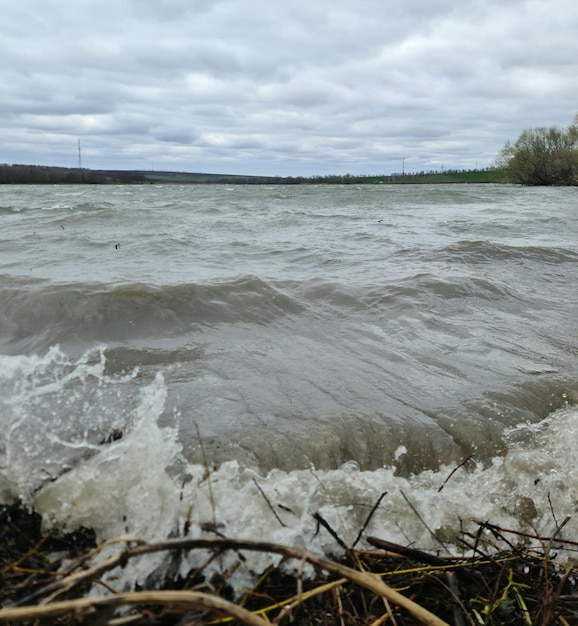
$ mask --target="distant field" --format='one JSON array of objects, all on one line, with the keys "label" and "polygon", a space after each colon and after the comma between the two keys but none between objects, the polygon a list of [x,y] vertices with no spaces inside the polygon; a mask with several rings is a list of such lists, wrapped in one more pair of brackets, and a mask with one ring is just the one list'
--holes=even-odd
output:
[{"label": "distant field", "polygon": [[402,183],[494,183],[504,183],[504,172],[501,170],[474,170],[474,171],[438,173],[419,175],[412,175],[400,181]]}]

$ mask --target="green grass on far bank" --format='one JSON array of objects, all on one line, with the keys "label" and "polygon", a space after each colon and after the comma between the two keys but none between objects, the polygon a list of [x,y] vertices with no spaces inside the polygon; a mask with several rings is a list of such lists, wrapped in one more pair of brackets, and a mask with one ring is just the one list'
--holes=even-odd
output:
[{"label": "green grass on far bank", "polygon": [[365,177],[364,182],[371,183],[387,182],[389,184],[442,184],[465,183],[502,183],[506,182],[503,170],[493,169],[488,170],[449,171],[420,173],[412,173],[403,175],[399,174],[388,177]]}]

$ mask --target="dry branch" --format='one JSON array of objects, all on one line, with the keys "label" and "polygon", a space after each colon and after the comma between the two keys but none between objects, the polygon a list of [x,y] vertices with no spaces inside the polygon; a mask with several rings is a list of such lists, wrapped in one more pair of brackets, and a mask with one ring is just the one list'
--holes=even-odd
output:
[{"label": "dry branch", "polygon": [[108,596],[93,597],[62,601],[46,605],[19,607],[0,609],[0,622],[10,622],[55,617],[71,613],[78,615],[84,613],[90,612],[99,607],[130,605],[178,605],[193,608],[201,608],[226,614],[249,626],[267,626],[268,622],[243,608],[219,597],[199,592],[189,591],[144,591],[140,592],[131,592]]}]

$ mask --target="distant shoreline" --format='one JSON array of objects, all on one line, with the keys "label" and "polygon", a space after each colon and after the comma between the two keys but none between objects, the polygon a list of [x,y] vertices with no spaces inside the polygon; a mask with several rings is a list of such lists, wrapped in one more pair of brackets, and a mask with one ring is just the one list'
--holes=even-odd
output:
[{"label": "distant shoreline", "polygon": [[358,176],[348,174],[304,177],[258,176],[142,170],[98,170],[31,165],[0,165],[0,184],[198,184],[257,185],[261,184],[272,185],[351,184],[441,184],[487,183],[505,183],[503,171],[498,169],[450,170],[413,173],[397,173],[386,175]]}]

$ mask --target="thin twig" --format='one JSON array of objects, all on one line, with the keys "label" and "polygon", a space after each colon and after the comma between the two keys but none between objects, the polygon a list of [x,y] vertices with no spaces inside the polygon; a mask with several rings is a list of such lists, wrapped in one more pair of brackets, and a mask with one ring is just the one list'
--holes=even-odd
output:
[{"label": "thin twig", "polygon": [[442,491],[446,484],[455,473],[457,471],[461,468],[466,465],[469,460],[473,457],[473,453],[468,456],[453,469],[438,489],[438,493]]},{"label": "thin twig", "polygon": [[446,546],[443,543],[430,528],[418,511],[409,499],[401,489],[400,491],[401,495],[424,526],[428,531],[433,539],[440,544],[441,547],[445,550],[447,550]]},{"label": "thin twig", "polygon": [[550,495],[550,492],[548,492],[547,497],[551,513],[555,523],[556,528],[558,528],[558,522],[555,514]]},{"label": "thin twig", "polygon": [[371,519],[381,503],[383,499],[387,494],[389,492],[385,491],[379,497],[373,506],[371,510],[365,520],[356,538],[353,543],[352,548],[354,548],[360,540],[368,525]]},{"label": "thin twig", "polygon": [[[503,533],[515,534],[521,537],[529,538],[541,541],[549,541],[553,538],[539,535],[535,533],[533,534],[511,529],[501,527],[491,524],[488,522],[476,522],[480,525],[489,530],[494,529]],[[556,541],[567,545],[578,546],[578,541],[569,540],[561,538],[557,538]],[[563,527],[569,520],[567,518],[559,528],[561,530]],[[501,537],[503,541],[505,539]]]},{"label": "thin twig", "polygon": [[315,513],[313,516],[316,521],[327,530],[336,541],[340,547],[347,551],[348,549],[347,545],[344,543],[334,530],[329,524],[319,513]]},{"label": "thin twig", "polygon": [[263,490],[254,478],[253,477],[253,481],[255,485],[263,497],[269,508],[275,517],[282,527],[286,527],[286,524],[282,521],[277,513],[266,495]]},{"label": "thin twig", "polygon": [[276,625],[285,617],[307,600],[327,592],[336,587],[343,585],[348,580],[345,578],[339,578],[341,579],[324,584],[319,587],[306,592],[299,592],[294,598],[284,601],[273,606],[262,609],[258,612],[265,614],[270,611],[282,606],[282,609],[278,615],[273,621],[272,624]]},{"label": "thin twig", "polygon": [[216,517],[216,509],[215,500],[212,487],[211,472],[208,463],[203,442],[198,424],[195,422],[195,426],[200,447],[203,463],[205,470],[205,475],[208,483],[209,495],[212,513],[212,520],[214,528],[217,529],[218,527]]}]

